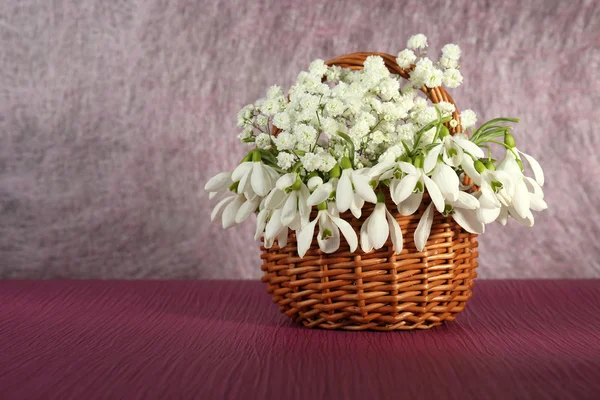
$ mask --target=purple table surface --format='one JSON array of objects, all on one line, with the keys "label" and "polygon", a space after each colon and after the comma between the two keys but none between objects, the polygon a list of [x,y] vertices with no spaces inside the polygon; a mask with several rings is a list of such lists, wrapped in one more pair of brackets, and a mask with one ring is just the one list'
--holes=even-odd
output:
[{"label": "purple table surface", "polygon": [[0,399],[220,399],[366,399],[401,398],[464,399],[600,399],[600,281],[478,281],[466,310],[454,322],[426,331],[402,332],[348,332],[305,329],[278,312],[262,283],[250,281],[0,281]]}]

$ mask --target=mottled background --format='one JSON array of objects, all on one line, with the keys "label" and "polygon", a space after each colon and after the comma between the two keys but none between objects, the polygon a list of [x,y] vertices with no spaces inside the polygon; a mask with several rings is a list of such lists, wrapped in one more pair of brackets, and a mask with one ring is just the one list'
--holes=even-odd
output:
[{"label": "mottled background", "polygon": [[512,277],[600,277],[600,177],[598,111],[600,100],[600,3],[596,1],[391,1],[329,2],[277,0],[257,1],[139,0],[89,1],[67,0],[7,0],[0,2],[0,276],[7,278],[257,278],[260,274],[258,245],[252,240],[252,222],[226,231],[208,221],[212,204],[201,190],[209,176],[234,166],[244,151],[236,142],[236,113],[241,106],[257,99],[271,83],[289,87],[298,72],[316,58],[328,59],[354,51],[398,52],[412,33],[428,34],[433,52],[449,41],[462,46],[465,84],[452,92],[458,105],[480,112],[480,120],[500,116],[517,116],[523,119],[516,133],[520,146],[536,156],[546,170],[548,211],[538,215],[534,229],[494,226],[481,239],[480,276],[491,278]]}]

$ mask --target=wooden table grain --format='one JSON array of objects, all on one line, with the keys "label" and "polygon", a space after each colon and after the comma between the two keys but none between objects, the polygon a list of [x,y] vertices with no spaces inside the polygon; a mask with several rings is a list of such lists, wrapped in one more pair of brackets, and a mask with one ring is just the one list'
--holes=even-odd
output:
[{"label": "wooden table grain", "polygon": [[426,331],[402,332],[355,332],[308,330],[280,314],[260,282],[246,281],[0,281],[0,399],[388,399],[600,399],[600,280],[547,281],[478,281],[466,310],[452,323]]}]

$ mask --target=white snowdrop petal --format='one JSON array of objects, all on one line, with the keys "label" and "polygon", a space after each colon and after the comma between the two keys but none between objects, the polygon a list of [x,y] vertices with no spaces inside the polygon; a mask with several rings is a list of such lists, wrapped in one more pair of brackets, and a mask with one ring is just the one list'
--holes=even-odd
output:
[{"label": "white snowdrop petal", "polygon": [[517,214],[522,218],[526,218],[528,214],[529,208],[530,206],[529,193],[525,184],[522,180],[516,184],[512,204]]},{"label": "white snowdrop petal", "polygon": [[262,209],[257,216],[256,224],[256,228],[254,238],[254,240],[259,240],[261,235],[263,234],[266,224],[266,220],[269,210],[265,209]]},{"label": "white snowdrop petal", "polygon": [[235,221],[237,213],[239,209],[245,201],[244,197],[242,195],[238,196],[231,202],[227,205],[223,212],[222,219],[222,225],[224,229],[230,228],[235,225]]},{"label": "white snowdrop petal", "polygon": [[280,208],[284,201],[286,197],[286,194],[282,190],[276,189],[270,192],[265,199],[265,203],[264,204],[266,208],[271,209],[275,209]]},{"label": "white snowdrop petal", "polygon": [[344,212],[349,209],[353,194],[352,185],[349,175],[349,170],[344,170],[338,184],[336,191],[336,204],[339,212]]},{"label": "white snowdrop petal", "polygon": [[401,179],[397,185],[394,191],[393,197],[393,201],[397,204],[401,203],[413,193],[415,186],[419,180],[419,176],[416,174],[410,174]]},{"label": "white snowdrop petal", "polygon": [[444,197],[436,184],[432,179],[425,175],[423,176],[425,185],[432,201],[439,213],[443,213],[445,208],[445,202]]},{"label": "white snowdrop petal", "polygon": [[205,185],[204,189],[209,192],[216,192],[220,191],[227,190],[232,183],[231,177],[232,173],[230,172],[221,172],[210,179]]},{"label": "white snowdrop petal", "polygon": [[476,234],[484,233],[485,229],[485,224],[479,220],[478,220],[477,216],[476,211],[472,210],[462,209],[455,209],[451,217],[464,229],[468,232]]},{"label": "white snowdrop petal", "polygon": [[430,234],[431,228],[433,221],[433,204],[431,203],[427,208],[421,218],[415,231],[414,236],[415,245],[418,251],[422,251],[425,247]]},{"label": "white snowdrop petal", "polygon": [[423,168],[426,173],[428,173],[433,170],[436,166],[438,159],[440,153],[443,147],[443,146],[442,142],[440,144],[430,150],[427,154],[424,160],[424,163]]},{"label": "white snowdrop petal", "polygon": [[355,231],[350,224],[346,221],[340,218],[336,217],[330,217],[334,223],[338,227],[348,243],[350,248],[350,251],[353,252],[355,251],[358,245],[358,238]]},{"label": "white snowdrop petal", "polygon": [[373,247],[370,241],[368,229],[368,224],[370,219],[370,215],[368,219],[363,222],[363,224],[360,231],[360,239],[361,249],[366,253],[372,250],[374,248]]},{"label": "white snowdrop petal", "polygon": [[534,174],[535,179],[540,186],[544,186],[544,179],[545,181],[543,170],[538,162],[531,156],[525,153],[521,152],[519,152],[527,161],[531,167]]},{"label": "white snowdrop petal", "polygon": [[455,207],[473,210],[480,206],[479,200],[474,196],[466,192],[460,191],[458,197],[457,201],[453,204]]},{"label": "white snowdrop petal", "polygon": [[389,227],[390,237],[395,249],[395,254],[400,254],[403,248],[403,238],[401,229],[397,221],[390,212],[386,212]]},{"label": "white snowdrop petal", "polygon": [[242,176],[249,174],[252,170],[253,164],[252,162],[244,162],[237,166],[232,173],[231,177],[232,181],[237,182],[242,178]]},{"label": "white snowdrop petal", "polygon": [[454,138],[454,141],[467,152],[474,156],[478,158],[483,158],[485,155],[483,150],[478,146],[474,143],[467,139],[459,138]]},{"label": "white snowdrop petal", "polygon": [[462,167],[467,176],[471,178],[476,185],[481,186],[481,176],[477,171],[474,166],[474,162],[470,156],[465,155],[461,164]]},{"label": "white snowdrop petal", "polygon": [[361,196],[365,200],[371,203],[377,203],[377,197],[372,187],[370,186],[368,177],[356,174],[353,174],[352,179],[357,194]]},{"label": "white snowdrop petal", "polygon": [[320,186],[308,197],[307,204],[310,206],[314,206],[319,204],[328,199],[332,191],[332,187],[328,183]]},{"label": "white snowdrop petal", "polygon": [[481,207],[475,210],[478,220],[485,224],[491,223],[497,219],[499,215],[501,210],[500,206],[492,208],[482,207]]},{"label": "white snowdrop petal", "polygon": [[226,205],[227,205],[237,197],[235,196],[230,196],[223,199],[218,203],[215,206],[211,214],[211,221],[214,221],[217,216],[221,213]]},{"label": "white snowdrop petal", "polygon": [[314,235],[315,226],[319,218],[317,217],[312,221],[305,225],[297,234],[297,250],[300,257],[303,258],[310,246],[312,242]]},{"label": "white snowdrop petal", "polygon": [[298,201],[298,191],[294,191],[289,194],[287,199],[282,209],[281,214],[281,222],[284,226],[288,226],[293,220],[296,214],[297,207]]},{"label": "white snowdrop petal", "polygon": [[530,202],[530,206],[531,210],[536,211],[542,211],[548,208],[548,207],[546,203],[543,198],[532,193],[529,193]]},{"label": "white snowdrop petal", "polygon": [[314,191],[317,188],[323,185],[323,181],[321,177],[317,176],[314,176],[308,180],[307,185],[307,186],[310,191]]},{"label": "white snowdrop petal", "polygon": [[[317,236],[317,240],[320,248],[323,252],[329,254],[334,252],[338,250],[340,245],[340,234],[339,229],[337,229],[329,218],[329,217],[324,214],[325,218],[321,218],[319,225],[319,232]],[[325,229],[329,230],[332,236],[331,236],[326,239],[322,239],[322,234]]]},{"label": "white snowdrop petal", "polygon": [[407,174],[415,174],[418,172],[417,171],[414,165],[411,164],[406,162],[399,162],[398,165],[401,171]]},{"label": "white snowdrop petal", "polygon": [[404,216],[408,216],[414,214],[418,209],[422,201],[423,193],[419,192],[415,193],[412,193],[407,199],[400,203],[398,210],[400,214]]},{"label": "white snowdrop petal", "polygon": [[258,198],[252,200],[248,200],[243,203],[239,209],[235,217],[235,224],[239,224],[243,222],[255,211],[259,203]]},{"label": "white snowdrop petal", "polygon": [[432,178],[435,183],[438,187],[444,198],[448,199],[451,201],[457,201],[459,194],[459,186],[460,182],[456,173],[452,168],[445,164],[438,164],[434,171]]},{"label": "white snowdrop petal", "polygon": [[388,239],[389,235],[389,228],[386,221],[386,209],[384,203],[377,203],[370,219],[368,229],[370,241],[374,249],[378,249],[382,247]]},{"label": "white snowdrop petal", "polygon": [[295,183],[296,179],[296,174],[294,173],[289,173],[282,176],[277,180],[276,184],[276,188],[282,191],[291,186]]},{"label": "white snowdrop petal", "polygon": [[251,181],[252,187],[256,194],[263,197],[267,195],[271,188],[271,178],[261,162],[253,162],[253,168],[251,176]]}]

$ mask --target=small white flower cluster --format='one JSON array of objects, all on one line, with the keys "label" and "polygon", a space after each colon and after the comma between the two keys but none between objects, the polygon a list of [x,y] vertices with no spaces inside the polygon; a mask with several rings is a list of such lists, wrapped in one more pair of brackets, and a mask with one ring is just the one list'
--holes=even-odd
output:
[{"label": "small white flower cluster", "polygon": [[[542,188],[544,182],[543,171],[535,159],[517,149],[515,141],[506,123],[519,120],[501,118],[485,123],[475,130],[477,119],[473,111],[465,110],[458,114],[454,104],[443,101],[433,105],[418,95],[421,87],[431,88],[442,85],[453,89],[463,82],[457,65],[462,51],[456,44],[444,45],[439,63],[426,58],[427,38],[419,33],[411,37],[396,59],[399,66],[409,71],[410,81],[401,87],[399,77],[391,74],[380,56],[366,57],[363,70],[353,70],[327,65],[321,60],[312,61],[308,70],[301,72],[286,96],[278,85],[268,89],[266,97],[239,110],[238,124],[241,128],[240,141],[254,146],[234,171],[221,173],[211,179],[205,187],[212,197],[220,193],[233,193],[216,204],[211,219],[220,217],[224,228],[243,222],[253,213],[258,212],[256,238],[264,236],[265,247],[271,247],[276,238],[280,247],[286,246],[289,230],[296,231],[299,256],[303,257],[309,249],[318,224],[317,242],[323,252],[330,253],[339,249],[342,235],[353,253],[359,244],[364,252],[383,247],[390,238],[397,254],[403,249],[402,233],[396,219],[386,206],[386,197],[390,198],[401,216],[416,213],[426,191],[431,200],[419,223],[414,236],[416,248],[420,251],[426,247],[435,211],[452,218],[468,232],[482,233],[487,223],[497,221],[505,225],[509,216],[528,227],[534,223],[532,212],[546,209]],[[348,211],[360,219],[365,202],[375,205],[358,234],[339,214]],[[501,162],[495,161],[487,143],[501,143],[507,151]],[[522,156],[534,172],[534,178],[524,176]],[[448,130],[462,125],[463,131],[451,136]],[[466,177],[470,177],[476,186],[463,186]],[[310,215],[315,206],[319,212],[311,222]],[[488,148],[487,157],[482,148]]]}]

